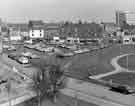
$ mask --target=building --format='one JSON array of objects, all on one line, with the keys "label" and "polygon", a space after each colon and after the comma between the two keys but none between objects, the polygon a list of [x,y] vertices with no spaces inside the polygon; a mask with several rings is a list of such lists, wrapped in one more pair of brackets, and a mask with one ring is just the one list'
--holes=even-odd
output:
[{"label": "building", "polygon": [[60,34],[61,24],[59,23],[46,23],[45,26],[45,38],[52,38],[56,36],[60,36]]},{"label": "building", "polygon": [[116,24],[120,27],[125,27],[125,25],[135,25],[135,11],[116,11]]},{"label": "building", "polygon": [[17,41],[22,40],[22,38],[20,30],[19,30],[16,28],[10,28],[9,31],[10,31],[9,34],[10,37],[8,38],[12,41]]},{"label": "building", "polygon": [[135,33],[128,32],[124,32],[122,36],[123,42],[123,44],[135,44]]},{"label": "building", "polygon": [[24,37],[29,37],[29,31],[28,24],[20,24],[19,28],[21,36]]},{"label": "building", "polygon": [[126,21],[126,18],[124,13],[121,11],[116,11],[116,25],[121,28],[122,26],[123,28]]},{"label": "building", "polygon": [[29,26],[29,35],[30,39],[37,39],[44,38],[44,23],[40,20],[38,21],[29,21],[28,28]]},{"label": "building", "polygon": [[80,38],[78,37],[67,37],[66,42],[70,44],[73,44],[80,43]]},{"label": "building", "polygon": [[101,23],[103,28],[103,31],[109,34],[113,34],[112,33],[117,31],[117,27],[115,23],[111,22],[113,23],[109,22],[111,23]]}]

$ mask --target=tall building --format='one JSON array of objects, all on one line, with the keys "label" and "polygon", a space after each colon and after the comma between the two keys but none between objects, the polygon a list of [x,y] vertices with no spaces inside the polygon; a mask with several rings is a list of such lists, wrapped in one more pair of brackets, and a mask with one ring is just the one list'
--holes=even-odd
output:
[{"label": "tall building", "polygon": [[120,27],[124,27],[126,25],[135,25],[135,11],[116,11],[116,24]]}]

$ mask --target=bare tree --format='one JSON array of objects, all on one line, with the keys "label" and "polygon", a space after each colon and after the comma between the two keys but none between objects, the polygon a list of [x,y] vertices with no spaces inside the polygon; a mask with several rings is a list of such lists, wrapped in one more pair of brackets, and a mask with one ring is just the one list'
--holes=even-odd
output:
[{"label": "bare tree", "polygon": [[50,65],[52,64],[48,65],[44,65],[40,64],[42,65],[37,64],[39,65],[39,69],[41,69],[33,76],[33,80],[32,87],[31,85],[32,90],[36,92],[39,106],[40,106],[41,102],[46,98],[54,102],[55,100],[56,102],[56,95],[58,92],[59,87],[62,83],[61,81],[63,80],[60,80],[63,75],[63,71],[60,66],[61,65]]}]

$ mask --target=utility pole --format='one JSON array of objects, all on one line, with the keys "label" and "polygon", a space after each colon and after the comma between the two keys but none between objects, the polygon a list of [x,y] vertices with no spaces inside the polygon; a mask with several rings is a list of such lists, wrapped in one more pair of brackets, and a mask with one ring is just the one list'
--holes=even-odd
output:
[{"label": "utility pole", "polygon": [[8,102],[9,102],[8,106],[11,106],[10,94],[11,86],[11,79],[9,77],[8,80],[6,84],[6,87],[8,95]]},{"label": "utility pole", "polygon": [[128,55],[125,57],[127,57],[126,61],[127,60],[126,64],[127,62],[127,72],[128,70]]}]

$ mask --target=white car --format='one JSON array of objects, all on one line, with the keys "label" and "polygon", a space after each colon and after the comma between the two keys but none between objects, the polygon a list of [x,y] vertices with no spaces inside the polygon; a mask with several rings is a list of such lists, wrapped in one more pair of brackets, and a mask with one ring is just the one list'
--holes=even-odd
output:
[{"label": "white car", "polygon": [[83,50],[77,50],[75,51],[74,52],[74,53],[79,54],[79,53],[83,53]]},{"label": "white car", "polygon": [[10,46],[8,49],[8,51],[15,51],[17,49],[13,46]]},{"label": "white car", "polygon": [[34,43],[33,42],[32,40],[28,40],[26,41],[25,42],[25,43],[30,44]]},{"label": "white car", "polygon": [[19,62],[22,64],[28,64],[29,62],[28,58],[26,57],[21,57],[18,59],[18,63]]},{"label": "white car", "polygon": [[89,52],[89,49],[85,48],[84,47],[83,52]]},{"label": "white car", "polygon": [[48,47],[46,48],[42,48],[44,52],[52,52],[54,48],[52,47]]},{"label": "white car", "polygon": [[67,57],[74,56],[74,54],[72,53],[65,53],[64,56]]},{"label": "white car", "polygon": [[29,57],[33,54],[30,52],[23,52],[22,55],[28,57]]}]

